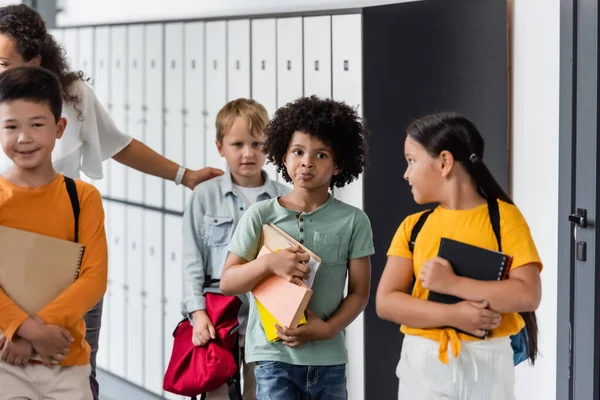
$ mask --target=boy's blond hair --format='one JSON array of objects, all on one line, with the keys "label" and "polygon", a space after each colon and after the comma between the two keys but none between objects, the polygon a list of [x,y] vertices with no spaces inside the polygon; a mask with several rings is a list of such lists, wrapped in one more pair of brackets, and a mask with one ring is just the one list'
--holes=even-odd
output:
[{"label": "boy's blond hair", "polygon": [[216,119],[216,139],[221,143],[225,135],[232,125],[236,117],[242,117],[248,122],[248,129],[252,135],[258,137],[262,136],[269,121],[268,113],[263,105],[251,99],[240,98],[229,102],[218,112]]}]

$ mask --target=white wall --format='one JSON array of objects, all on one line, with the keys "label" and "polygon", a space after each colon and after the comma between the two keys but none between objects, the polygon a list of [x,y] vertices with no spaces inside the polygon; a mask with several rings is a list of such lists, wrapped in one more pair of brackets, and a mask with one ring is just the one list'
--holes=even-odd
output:
[{"label": "white wall", "polygon": [[391,0],[146,0],[142,2],[118,0],[59,0],[64,11],[57,16],[57,26],[104,23],[111,22],[124,22],[173,19],[179,18],[218,17],[241,15],[293,12],[302,11],[338,9],[414,1],[414,0],[395,1]]},{"label": "white wall", "polygon": [[[539,343],[541,355],[535,368],[520,366],[517,371],[517,398],[525,400],[546,400],[555,398],[556,356],[557,248],[558,178],[559,61],[560,0],[514,0],[513,68],[512,179],[513,197],[527,219],[545,267],[543,273],[543,299],[538,314],[540,329]],[[146,0],[142,8],[137,1],[113,0],[62,0],[62,6],[65,10],[58,18],[59,25],[70,25],[162,19],[204,17],[286,12],[357,7],[389,3],[395,1],[361,0],[232,0],[208,1],[176,0]]]},{"label": "white wall", "polygon": [[556,399],[556,344],[557,304],[557,252],[558,180],[559,94],[560,18],[560,0],[514,0],[513,79],[513,121],[512,172],[513,198],[527,219],[544,265],[542,276],[543,298],[538,313],[540,334],[539,343],[541,355],[535,367],[524,366],[517,369],[517,399],[530,400]]}]

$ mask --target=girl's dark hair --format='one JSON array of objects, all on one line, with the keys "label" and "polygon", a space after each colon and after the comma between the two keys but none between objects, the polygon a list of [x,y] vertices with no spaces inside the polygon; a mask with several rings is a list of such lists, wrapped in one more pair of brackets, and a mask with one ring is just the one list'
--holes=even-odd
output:
[{"label": "girl's dark hair", "polygon": [[[455,161],[461,164],[473,178],[478,191],[483,197],[489,200],[500,200],[510,204],[515,204],[497,182],[483,161],[484,149],[484,140],[473,122],[458,113],[439,113],[426,116],[413,122],[407,130],[407,135],[423,146],[432,157],[438,157],[443,150],[451,153]],[[533,365],[538,353],[538,346],[537,342],[538,330],[537,318],[534,312],[524,312],[520,314],[524,319],[528,336],[528,355]]]},{"label": "girl's dark hair", "polygon": [[332,148],[334,161],[341,172],[332,177],[330,187],[342,187],[350,183],[362,173],[366,160],[366,145],[365,140],[367,132],[356,110],[343,102],[311,96],[299,98],[278,109],[273,118],[267,125],[263,150],[269,161],[274,164],[287,182],[291,182],[283,161],[286,154],[291,140],[295,132],[302,132],[317,138]]},{"label": "girl's dark hair", "polygon": [[23,4],[0,7],[0,34],[7,35],[13,39],[17,50],[26,62],[37,56],[41,56],[41,66],[55,74],[58,78],[62,88],[62,99],[67,103],[76,105],[81,99],[76,95],[70,93],[69,89],[74,82],[83,78],[83,72],[71,72],[66,61],[64,51],[57,43],[52,35],[48,33],[45,22],[36,11]]}]

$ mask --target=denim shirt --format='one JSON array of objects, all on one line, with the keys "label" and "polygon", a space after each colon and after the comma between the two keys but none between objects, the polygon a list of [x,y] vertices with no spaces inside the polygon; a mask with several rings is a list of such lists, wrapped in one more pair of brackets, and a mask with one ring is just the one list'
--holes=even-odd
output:
[{"label": "denim shirt", "polygon": [[[191,313],[198,310],[205,310],[205,302],[204,293],[208,292],[221,293],[218,281],[205,288],[205,282],[207,278],[219,280],[228,254],[228,246],[234,231],[247,206],[244,199],[237,194],[229,170],[225,174],[198,185],[194,190],[183,216],[183,287],[182,314],[191,319]],[[278,197],[291,191],[287,186],[270,180],[267,173],[263,171],[262,174],[265,180],[264,189],[256,198],[256,202]],[[242,308],[240,312],[240,333],[244,333],[248,314],[248,299],[246,295],[238,296],[242,302]]]}]

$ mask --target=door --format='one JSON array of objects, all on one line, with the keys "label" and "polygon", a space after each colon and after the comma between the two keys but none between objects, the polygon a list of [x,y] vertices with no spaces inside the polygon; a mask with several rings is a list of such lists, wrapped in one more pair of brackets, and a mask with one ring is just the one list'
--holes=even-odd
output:
[{"label": "door", "polygon": [[250,24],[249,20],[235,20],[227,22],[227,60],[228,66],[227,83],[228,101],[240,98],[250,98],[251,94],[250,85]]},{"label": "door", "polygon": [[[331,16],[320,16],[318,17],[304,17],[304,96],[316,95],[323,98],[331,98]],[[359,41],[356,45],[362,42]]]},{"label": "door", "polygon": [[[165,128],[164,133],[166,138],[165,142],[165,156],[179,165],[183,165],[183,149],[184,145],[183,118],[184,81],[183,72],[183,52],[184,44],[182,23],[174,23],[165,25],[165,101],[164,114]],[[171,210],[182,212],[184,203],[184,186],[175,184],[171,179],[165,182],[165,207]]]},{"label": "door", "polygon": [[291,101],[292,101],[303,95],[303,76],[302,53],[302,17],[295,17],[293,18],[285,18],[277,20],[277,106],[280,107]]},{"label": "door", "polygon": [[[276,19],[258,19],[252,21],[251,47],[252,57],[252,98],[263,105],[265,107],[270,118],[272,118],[277,107],[277,91],[276,46],[277,41],[276,32]],[[273,180],[277,180],[277,172],[273,164],[266,162],[264,168]]]},{"label": "door", "polygon": [[[110,73],[110,114],[118,129],[122,131],[126,130],[126,117],[127,61],[127,30],[125,26],[116,26],[110,28],[110,52],[111,56]],[[126,200],[126,167],[122,164],[112,159],[109,162],[111,180],[110,187],[110,197],[115,199]]]},{"label": "door", "polygon": [[[111,290],[110,275],[107,283],[107,287],[103,301],[103,307],[101,321],[101,333],[100,331],[97,359],[97,365],[98,367],[108,371],[110,368],[110,347],[109,343],[110,321],[110,304]],[[104,206],[105,220],[104,218],[107,241],[110,240],[110,211],[111,201],[104,201],[103,208]]]},{"label": "door", "polygon": [[79,65],[78,60],[78,45],[79,37],[77,28],[68,28],[64,29],[63,44],[66,56],[66,59],[70,69],[74,70],[78,68]]},{"label": "door", "polygon": [[126,252],[127,266],[127,284],[125,289],[127,321],[127,334],[126,371],[125,378],[129,381],[141,386],[143,385],[144,370],[143,325],[143,299],[142,295],[143,287],[143,257],[144,251],[143,244],[144,220],[143,216],[144,210],[135,206],[127,206],[127,233],[126,237],[127,241]]},{"label": "door", "polygon": [[[109,67],[110,69],[110,32],[108,27],[99,27],[95,28],[94,63],[94,84],[91,86],[95,95],[106,110],[110,113],[109,102],[110,80]],[[99,180],[95,181],[95,185],[103,196],[109,196],[109,184],[110,172],[108,166],[109,161],[102,162],[103,178]]]},{"label": "door", "polygon": [[[126,103],[127,117],[127,122],[126,133],[130,135],[135,139],[144,142],[144,127],[143,123],[144,113],[143,109],[144,87],[144,25],[133,25],[128,27],[127,78],[127,99]],[[129,202],[140,204],[143,202],[143,174],[139,171],[133,168],[127,168],[127,198]]]},{"label": "door", "polygon": [[[213,142],[205,143],[205,130],[204,77],[204,22],[199,22],[185,23],[184,32],[185,38],[184,61],[185,87],[186,85],[184,104],[184,137],[185,143],[184,156],[185,166],[193,170],[199,169],[205,166],[205,160],[206,146],[214,146]],[[192,192],[185,188],[185,204]]]},{"label": "door", "polygon": [[595,228],[598,217],[598,189],[597,172],[600,165],[598,157],[598,59],[598,1],[579,2],[563,0],[561,4],[561,60],[559,164],[558,306],[557,347],[557,399],[591,400],[600,398],[600,271],[597,264],[598,235]]},{"label": "door", "polygon": [[[78,64],[74,67],[78,71],[82,71],[84,75],[84,79],[90,78],[95,79],[94,70],[94,28],[87,27],[85,28],[80,28],[78,41],[77,58]],[[83,173],[81,173],[79,178],[95,186],[95,181]]]},{"label": "door", "polygon": [[222,107],[226,104],[227,100],[226,73],[227,75],[226,56],[226,21],[206,22],[205,39],[205,44],[206,52],[205,65],[206,115],[205,123],[206,147],[206,162],[207,166],[224,169],[226,168],[226,162],[219,154],[215,145],[216,133],[215,123],[217,114]]},{"label": "door", "polygon": [[[152,24],[146,26],[145,33],[145,95],[144,102],[145,144],[160,154],[163,154],[163,50],[163,24]],[[150,206],[159,207],[163,207],[163,180],[159,178],[144,173],[145,190],[144,203]]]},{"label": "door", "polygon": [[153,211],[145,211],[144,220],[144,284],[143,289],[144,357],[144,387],[151,392],[162,395],[163,369],[163,304],[162,300],[163,262],[162,240],[163,230],[163,214]]}]

